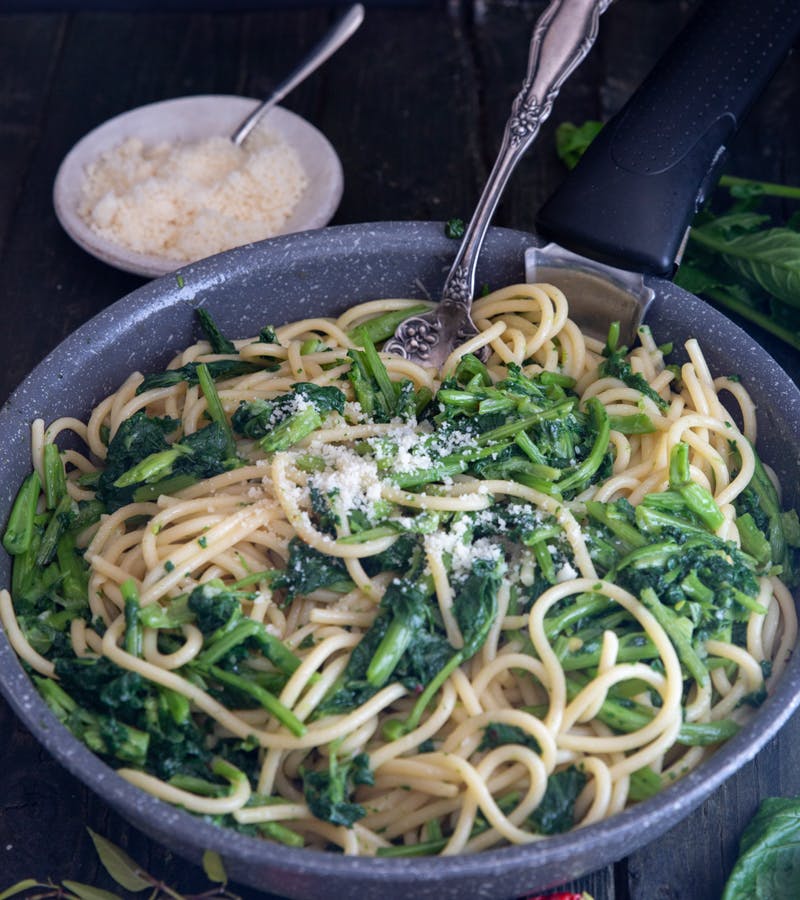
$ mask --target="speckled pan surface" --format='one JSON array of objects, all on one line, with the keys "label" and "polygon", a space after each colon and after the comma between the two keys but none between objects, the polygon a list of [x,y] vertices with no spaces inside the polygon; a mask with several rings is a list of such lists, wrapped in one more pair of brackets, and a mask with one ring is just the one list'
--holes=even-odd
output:
[{"label": "speckled pan surface", "polygon": [[[32,373],[0,412],[0,522],[5,522],[16,489],[29,467],[29,422],[39,415],[47,421],[61,414],[83,415],[133,369],[154,370],[196,335],[193,308],[207,305],[228,335],[241,338],[256,333],[260,327],[325,311],[336,312],[355,302],[382,296],[437,296],[455,248],[436,223],[385,223],[342,227],[284,237],[213,257],[149,284],[117,302],[71,336]],[[598,868],[651,841],[685,816],[760,748],[788,718],[800,701],[800,655],[794,658],[777,689],[750,724],[699,769],[658,796],[606,822],[527,847],[510,848],[469,857],[413,860],[360,859],[283,847],[223,831],[159,802],[124,782],[57,723],[35,691],[4,637],[0,634],[0,688],[27,727],[61,763],[144,832],[198,863],[205,848],[219,851],[231,879],[289,897],[372,900],[398,898],[503,898],[549,887]],[[800,393],[788,377],[753,340],[704,303],[666,282],[654,282],[658,295],[648,319],[659,341],[673,340],[677,347],[689,336],[698,336],[714,373],[738,372],[758,405],[761,455],[776,468],[787,490],[786,503],[800,503]],[[523,279],[523,251],[535,241],[530,235],[497,229],[490,233],[478,273],[478,282],[498,285]],[[9,584],[9,560],[0,550],[0,584]]]}]

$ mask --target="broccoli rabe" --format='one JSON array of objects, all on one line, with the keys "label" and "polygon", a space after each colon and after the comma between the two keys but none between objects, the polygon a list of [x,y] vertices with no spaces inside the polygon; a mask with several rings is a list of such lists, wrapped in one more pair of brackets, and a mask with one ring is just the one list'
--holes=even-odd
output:
[{"label": "broccoli rabe", "polygon": [[330,823],[350,827],[367,814],[365,808],[350,799],[354,787],[361,784],[370,785],[374,783],[374,778],[370,769],[368,756],[362,753],[343,761],[338,759],[336,746],[331,746],[327,769],[317,771],[306,769],[301,770],[304,796],[311,812],[319,818]]},{"label": "broccoli rabe", "polygon": [[531,826],[541,834],[551,835],[569,831],[575,825],[574,807],[578,796],[588,780],[588,776],[573,765],[563,770],[553,773],[548,777],[544,797],[530,817]]},{"label": "broccoli rabe", "polygon": [[301,382],[292,386],[292,391],[273,400],[242,401],[230,421],[235,432],[258,441],[264,452],[273,452],[287,449],[320,428],[328,415],[333,412],[342,414],[344,410],[345,396],[338,388],[329,386],[320,387],[312,383]]},{"label": "broccoli rabe", "polygon": [[111,512],[135,500],[155,498],[160,493],[178,490],[204,478],[212,477],[240,464],[231,454],[231,447],[225,428],[214,422],[170,444],[164,436],[175,432],[178,422],[169,418],[154,419],[139,411],[123,422],[109,445],[105,468],[101,474],[96,487],[96,496]]}]

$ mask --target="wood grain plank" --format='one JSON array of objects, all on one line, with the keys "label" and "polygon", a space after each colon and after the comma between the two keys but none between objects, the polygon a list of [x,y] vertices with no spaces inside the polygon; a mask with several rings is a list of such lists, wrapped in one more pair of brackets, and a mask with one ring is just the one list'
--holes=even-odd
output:
[{"label": "wood grain plank", "polygon": [[[31,150],[38,138],[46,105],[46,98],[52,85],[53,71],[58,59],[63,38],[64,17],[55,15],[31,17],[21,15],[0,17],[0,58],[5,62],[0,69],[0,253],[5,242],[16,205],[20,202],[30,162]],[[32,77],[32,72],[38,73],[37,77]]]},{"label": "wood grain plank", "polygon": [[[330,65],[325,84],[326,94],[317,123],[341,152],[345,169],[345,193],[335,223],[383,220],[438,220],[462,214],[473,201],[480,179],[480,160],[471,141],[477,116],[475,75],[465,52],[465,37],[460,19],[431,7],[396,10],[370,9],[360,32]],[[435,121],[431,121],[430,110],[435,110]]]}]

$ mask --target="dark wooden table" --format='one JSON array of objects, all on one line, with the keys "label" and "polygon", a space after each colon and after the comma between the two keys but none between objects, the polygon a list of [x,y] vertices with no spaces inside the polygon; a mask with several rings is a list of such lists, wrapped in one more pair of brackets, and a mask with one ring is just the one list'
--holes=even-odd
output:
[{"label": "dark wooden table", "polygon": [[[142,279],[111,269],[84,253],[59,229],[50,194],[57,165],[74,142],[106,118],[150,101],[205,92],[263,96],[325,28],[334,14],[330,8],[295,4],[261,11],[189,12],[0,12],[0,400],[6,397],[32,367],[67,334],[111,302],[142,284]],[[361,30],[345,49],[284,102],[323,130],[340,153],[345,173],[345,194],[333,224],[379,220],[442,219],[469,213],[493,159],[504,119],[523,75],[531,26],[544,3],[453,0],[440,3],[371,6]],[[72,879],[114,890],[115,886],[98,865],[85,826],[117,842],[154,875],[188,893],[208,886],[202,873],[136,832],[50,759],[0,700],[0,889],[24,877]],[[800,794],[800,717],[795,716],[782,733],[696,812],[652,845],[579,881],[597,900],[714,900],[734,860],[739,835],[763,796]],[[495,222],[530,230],[536,210],[564,173],[552,147],[556,122],[607,117],[619,107],[687,17],[693,4],[684,0],[620,0],[604,18],[596,48],[562,92],[550,123],[514,178]],[[737,139],[729,171],[760,178],[800,183],[800,58],[796,54],[783,67]],[[798,354],[749,329],[799,381]],[[244,898],[265,896],[242,888]]]}]

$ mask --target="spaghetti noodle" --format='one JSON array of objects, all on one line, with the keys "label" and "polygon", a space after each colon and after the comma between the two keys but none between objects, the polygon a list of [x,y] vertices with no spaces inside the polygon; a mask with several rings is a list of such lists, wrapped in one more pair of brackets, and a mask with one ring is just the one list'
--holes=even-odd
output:
[{"label": "spaghetti noodle", "polygon": [[[383,855],[474,852],[505,843],[523,843],[609,817],[695,767],[742,723],[786,664],[796,639],[795,604],[779,572],[789,573],[795,549],[776,539],[777,491],[754,452],[757,419],[743,386],[724,377],[713,381],[696,340],[687,342],[688,362],[672,368],[645,327],[634,351],[587,337],[569,318],[565,296],[550,285],[514,285],[482,297],[473,308],[480,334],[436,372],[375,349],[417,303],[391,299],[352,307],[337,319],[315,318],[262,331],[257,338],[228,342],[205,316],[206,335],[155,376],[133,375],[83,423],[71,417],[33,425],[33,474],[23,486],[4,538],[15,564],[11,592],[0,590],[0,617],[7,636],[57,716],[134,785],[222,824],[291,844]],[[56,449],[63,432],[77,434],[87,451]],[[735,419],[719,399],[725,391],[739,409]],[[473,353],[484,346],[491,355],[484,366]]]}]

